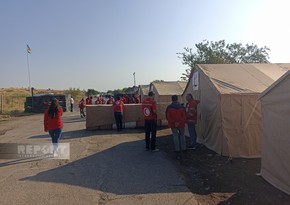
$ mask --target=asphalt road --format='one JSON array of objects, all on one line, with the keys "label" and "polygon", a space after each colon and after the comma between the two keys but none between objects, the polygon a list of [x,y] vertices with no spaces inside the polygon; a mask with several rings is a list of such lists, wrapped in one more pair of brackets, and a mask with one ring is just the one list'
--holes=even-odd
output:
[{"label": "asphalt road", "polygon": [[[97,204],[175,204],[200,204],[195,195],[190,192],[185,183],[182,175],[163,151],[157,152],[144,151],[144,133],[140,130],[126,130],[121,133],[112,130],[104,131],[85,131],[85,119],[80,118],[78,113],[65,113],[63,118],[64,128],[61,142],[70,143],[70,160],[48,159],[0,159],[0,204]],[[51,142],[48,134],[43,131],[43,114],[23,117],[13,118],[9,121],[0,122],[0,143],[44,143]],[[167,129],[158,131],[158,137],[166,136],[171,132]]]}]

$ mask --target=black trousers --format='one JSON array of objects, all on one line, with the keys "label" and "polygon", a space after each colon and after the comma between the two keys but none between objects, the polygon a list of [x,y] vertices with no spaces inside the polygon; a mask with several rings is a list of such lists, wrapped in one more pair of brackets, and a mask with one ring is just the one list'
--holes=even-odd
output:
[{"label": "black trousers", "polygon": [[86,116],[84,110],[84,108],[80,108],[80,113],[81,117],[85,117]]},{"label": "black trousers", "polygon": [[123,113],[121,112],[114,112],[115,120],[117,128],[117,131],[122,131],[122,127],[123,121],[122,122],[123,118]]},{"label": "black trousers", "polygon": [[[145,139],[146,149],[150,149],[153,150],[156,148],[156,141],[157,125],[157,121],[155,120],[145,120]],[[151,134],[151,139],[150,137]]]}]

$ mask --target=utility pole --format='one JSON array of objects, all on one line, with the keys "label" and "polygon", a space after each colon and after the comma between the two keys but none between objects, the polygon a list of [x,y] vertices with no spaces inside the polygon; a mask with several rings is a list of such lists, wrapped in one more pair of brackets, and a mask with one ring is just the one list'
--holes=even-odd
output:
[{"label": "utility pole", "polygon": [[135,76],[135,72],[133,73],[134,79],[134,87],[136,87],[136,81]]}]

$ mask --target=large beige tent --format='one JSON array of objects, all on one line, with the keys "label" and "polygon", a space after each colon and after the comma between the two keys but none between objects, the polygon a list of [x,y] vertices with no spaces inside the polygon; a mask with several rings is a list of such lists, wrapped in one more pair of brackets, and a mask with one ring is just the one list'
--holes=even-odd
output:
[{"label": "large beige tent", "polygon": [[192,93],[194,97],[201,100],[198,110],[199,119],[197,127],[198,137],[198,141],[203,143],[209,148],[222,155],[234,157],[244,157],[248,158],[261,157],[261,138],[262,134],[261,125],[261,108],[259,100],[259,94],[269,87],[275,81],[290,69],[290,64],[205,64],[201,65],[197,65],[191,75],[188,83],[182,96],[184,101],[187,93]]},{"label": "large beige tent", "polygon": [[179,97],[180,98],[187,84],[187,82],[185,81],[163,81],[161,82],[154,82],[150,84],[150,91],[153,91],[155,94],[155,99],[157,103],[171,103],[171,99],[172,95],[178,95]]},{"label": "large beige tent", "polygon": [[145,98],[149,97],[148,96],[148,92],[149,92],[150,85],[139,85],[138,92],[139,96],[140,96],[142,102]]},{"label": "large beige tent", "polygon": [[289,194],[290,194],[290,71],[288,71],[280,78],[261,94],[262,122],[263,131],[262,154],[262,160],[261,173],[264,178],[269,182],[276,187]]}]

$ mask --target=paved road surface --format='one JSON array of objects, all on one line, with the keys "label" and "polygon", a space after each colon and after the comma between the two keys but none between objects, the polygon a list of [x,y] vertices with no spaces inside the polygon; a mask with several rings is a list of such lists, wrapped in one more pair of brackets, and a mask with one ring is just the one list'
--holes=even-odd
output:
[{"label": "paved road surface", "polygon": [[[34,159],[23,160],[19,159],[8,160],[0,159],[0,204],[90,204],[166,204],[170,205],[187,204],[199,204],[195,196],[189,191],[184,182],[183,177],[162,150],[155,153],[144,150],[143,132],[139,130],[125,130],[122,134],[114,131],[85,131],[85,119],[81,119],[77,113],[65,113],[63,118],[65,126],[61,142],[70,142],[71,155],[70,160]],[[0,143],[36,143],[51,142],[48,134],[43,131],[43,114],[16,118],[0,123]],[[167,135],[170,130],[166,129],[158,132],[158,136]]]}]

